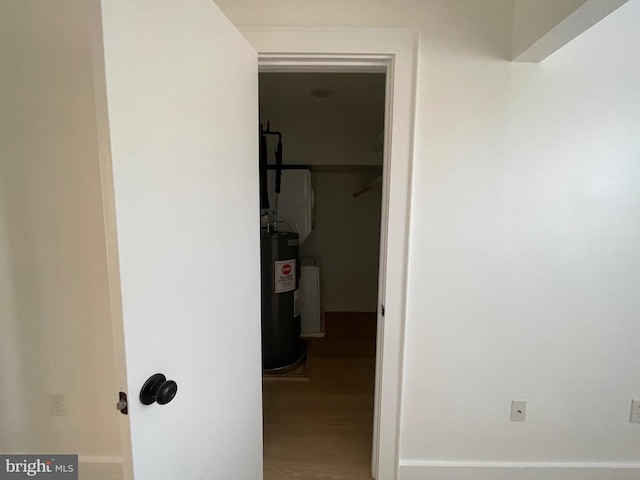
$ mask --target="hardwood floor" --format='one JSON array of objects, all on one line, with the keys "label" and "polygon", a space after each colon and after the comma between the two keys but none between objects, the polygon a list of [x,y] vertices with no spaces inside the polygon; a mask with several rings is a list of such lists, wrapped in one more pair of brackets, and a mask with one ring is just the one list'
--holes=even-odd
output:
[{"label": "hardwood floor", "polygon": [[264,439],[264,480],[302,479],[307,480],[371,480],[371,450],[374,396],[376,315],[372,313],[326,313],[326,337],[314,339],[308,381],[263,381]]}]

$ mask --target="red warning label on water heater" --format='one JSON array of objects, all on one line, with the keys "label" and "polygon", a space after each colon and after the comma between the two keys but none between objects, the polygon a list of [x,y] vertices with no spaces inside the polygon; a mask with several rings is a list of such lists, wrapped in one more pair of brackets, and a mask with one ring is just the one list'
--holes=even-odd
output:
[{"label": "red warning label on water heater", "polygon": [[290,260],[280,261],[275,262],[275,293],[283,293],[295,290],[296,278],[296,262],[295,258]]}]

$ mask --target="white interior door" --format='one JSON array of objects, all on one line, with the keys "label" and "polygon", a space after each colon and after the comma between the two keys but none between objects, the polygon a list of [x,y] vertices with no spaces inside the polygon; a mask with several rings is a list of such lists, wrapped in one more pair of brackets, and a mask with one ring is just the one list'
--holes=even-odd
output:
[{"label": "white interior door", "polygon": [[[126,369],[132,463],[135,479],[262,479],[260,299],[259,248],[257,54],[211,0],[102,0],[102,36],[110,166],[112,170],[117,249],[116,296],[120,293]],[[137,399],[144,381],[157,372],[177,382],[177,396],[167,405],[144,405]]]}]

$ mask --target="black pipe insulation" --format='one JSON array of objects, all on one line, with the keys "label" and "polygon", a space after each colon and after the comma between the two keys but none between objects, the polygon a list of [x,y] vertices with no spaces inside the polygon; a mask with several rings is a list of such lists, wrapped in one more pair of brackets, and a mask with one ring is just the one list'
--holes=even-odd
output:
[{"label": "black pipe insulation", "polygon": [[[267,122],[267,130],[261,130],[261,139],[264,139],[266,150],[266,135],[278,135],[278,141],[276,150],[275,154],[276,160],[276,164],[275,168],[276,172],[275,187],[275,193],[279,194],[281,190],[282,161],[282,136],[281,132],[273,131],[270,130],[270,122]],[[265,170],[269,168],[267,160],[265,161]],[[266,159],[266,152],[265,157]]]},{"label": "black pipe insulation", "polygon": [[279,194],[281,190],[282,163],[283,158],[282,155],[282,142],[278,141],[276,152],[276,173],[275,188],[275,192]]},{"label": "black pipe insulation", "polygon": [[269,201],[267,183],[267,173],[268,155],[267,138],[264,134],[262,124],[260,124],[260,138],[259,161],[259,174],[260,196],[260,209],[270,209]]}]

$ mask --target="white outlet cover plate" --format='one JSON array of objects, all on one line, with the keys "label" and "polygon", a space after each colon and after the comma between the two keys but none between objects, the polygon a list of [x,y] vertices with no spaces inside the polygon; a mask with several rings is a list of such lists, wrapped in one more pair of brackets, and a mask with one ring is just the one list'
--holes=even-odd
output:
[{"label": "white outlet cover plate", "polygon": [[633,399],[631,403],[630,422],[631,423],[640,423],[640,399]]},{"label": "white outlet cover plate", "polygon": [[524,422],[526,419],[526,400],[513,400],[511,404],[511,415],[510,420],[516,422]]},{"label": "white outlet cover plate", "polygon": [[66,408],[65,399],[63,394],[49,394],[49,404],[50,414],[56,416],[66,416]]}]

